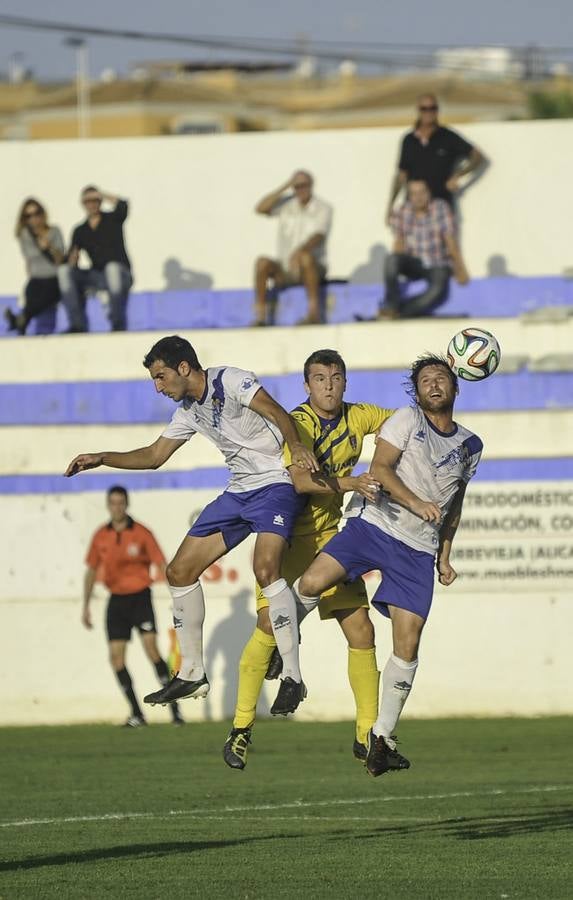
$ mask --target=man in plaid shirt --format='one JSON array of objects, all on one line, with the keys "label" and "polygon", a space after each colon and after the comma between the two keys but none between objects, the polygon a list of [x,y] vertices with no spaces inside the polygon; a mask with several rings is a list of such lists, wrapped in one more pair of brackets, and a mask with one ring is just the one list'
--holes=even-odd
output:
[{"label": "man in plaid shirt", "polygon": [[[447,298],[450,278],[452,274],[459,284],[466,284],[470,279],[462,257],[456,235],[453,213],[445,200],[432,198],[428,185],[425,181],[416,180],[408,183],[408,200],[392,217],[391,223],[395,238],[393,252],[386,257],[384,272],[386,292],[378,318],[387,319],[414,317],[429,314]],[[400,275],[409,281],[425,280],[428,284],[422,292],[410,297],[402,296],[400,288]]]}]

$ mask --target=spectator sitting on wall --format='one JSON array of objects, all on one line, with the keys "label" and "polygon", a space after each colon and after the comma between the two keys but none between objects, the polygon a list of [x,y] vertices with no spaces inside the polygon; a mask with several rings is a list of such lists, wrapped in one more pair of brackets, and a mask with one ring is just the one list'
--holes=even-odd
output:
[{"label": "spectator sitting on wall", "polygon": [[28,278],[25,288],[25,306],[18,314],[7,308],[4,313],[9,330],[24,334],[30,321],[35,317],[56,306],[60,299],[60,291],[57,274],[57,268],[64,258],[64,246],[62,234],[59,228],[49,224],[46,210],[35,198],[29,197],[22,204],[18,217],[15,232],[25,261]]},{"label": "spectator sitting on wall", "polygon": [[[84,332],[88,330],[86,311],[86,294],[90,291],[106,290],[109,294],[109,315],[112,331],[122,331],[126,330],[126,313],[129,290],[133,282],[130,263],[124,243],[123,226],[128,214],[128,205],[127,201],[99,191],[95,186],[88,186],[82,191],[81,201],[87,212],[87,219],[75,228],[72,237],[67,266],[62,266],[59,273],[63,301],[68,314],[70,332]],[[80,250],[85,251],[92,266],[88,269],[77,268]],[[114,207],[110,212],[101,212],[102,201],[106,201]]]},{"label": "spectator sitting on wall", "polygon": [[[442,198],[433,199],[428,186],[424,181],[419,180],[408,183],[408,201],[391,217],[395,238],[393,252],[386,256],[384,268],[385,298],[378,317],[383,319],[414,317],[429,314],[447,298],[450,277],[452,273],[459,284],[466,284],[470,279],[463,260],[455,232],[454,218],[450,207]],[[428,281],[425,290],[413,297],[407,298],[402,296],[399,281],[400,275],[410,281],[419,280]]]},{"label": "spectator sitting on wall", "polygon": [[402,142],[397,171],[393,180],[387,210],[386,221],[389,226],[394,203],[402,188],[411,180],[423,180],[428,184],[434,198],[444,200],[453,208],[453,195],[460,189],[460,178],[475,170],[486,161],[479,150],[454,131],[438,124],[439,105],[435,94],[423,94],[418,99],[417,109],[418,117],[413,130],[406,134]]},{"label": "spectator sitting on wall", "polygon": [[[320,285],[326,275],[326,242],[331,225],[332,207],[313,193],[313,178],[307,171],[299,170],[283,185],[260,200],[256,207],[256,212],[263,215],[278,217],[278,259],[258,257],[255,267],[255,325],[266,325],[267,286],[270,281],[274,287],[282,288],[290,285],[301,284],[305,286],[308,298],[308,315],[298,324],[315,324],[320,322]],[[295,191],[285,196],[286,191]]]}]

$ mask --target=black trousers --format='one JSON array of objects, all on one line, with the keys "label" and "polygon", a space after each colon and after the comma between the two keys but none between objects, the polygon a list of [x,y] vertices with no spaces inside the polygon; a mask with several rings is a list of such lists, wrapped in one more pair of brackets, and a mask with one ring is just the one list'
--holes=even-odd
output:
[{"label": "black trousers", "polygon": [[[385,291],[384,308],[398,313],[401,318],[423,316],[431,313],[447,299],[451,274],[449,266],[426,267],[419,258],[407,254],[391,253],[386,256],[384,268]],[[428,283],[426,289],[413,297],[403,297],[400,288],[400,276],[404,277],[409,281],[424,280]]]},{"label": "black trousers", "polygon": [[25,305],[23,311],[26,325],[35,317],[56,305],[61,300],[61,295],[57,276],[46,278],[31,278],[26,285],[25,290]]}]

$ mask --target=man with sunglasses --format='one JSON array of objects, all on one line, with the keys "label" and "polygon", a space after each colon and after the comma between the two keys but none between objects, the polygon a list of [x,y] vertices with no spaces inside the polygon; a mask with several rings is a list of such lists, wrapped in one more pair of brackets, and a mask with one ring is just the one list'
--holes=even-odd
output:
[{"label": "man with sunglasses", "polygon": [[[133,282],[130,261],[126,251],[122,226],[128,215],[128,201],[103,192],[90,185],[83,189],[80,200],[87,214],[86,220],[75,228],[72,236],[67,266],[60,267],[59,276],[63,302],[68,314],[70,332],[88,332],[86,312],[86,293],[106,290],[109,295],[109,317],[112,331],[126,331],[126,313],[129,290]],[[83,249],[92,264],[89,269],[78,268],[79,254]],[[114,207],[110,211],[102,212],[103,201]]]},{"label": "man with sunglasses", "polygon": [[299,170],[284,184],[260,200],[256,207],[257,214],[278,217],[278,258],[258,257],[255,266],[255,325],[261,326],[267,324],[267,290],[270,281],[274,289],[296,284],[304,284],[308,297],[308,314],[299,324],[320,324],[320,285],[326,274],[326,242],[331,225],[332,207],[313,193],[313,176],[304,170]]},{"label": "man with sunglasses", "polygon": [[393,178],[385,221],[390,225],[394,202],[402,189],[411,180],[426,182],[434,198],[445,200],[452,208],[454,194],[459,190],[461,178],[478,168],[484,161],[484,157],[479,150],[454,131],[439,124],[438,118],[439,108],[437,98],[432,94],[423,94],[418,99],[417,108],[418,116],[413,130],[406,134],[402,142],[397,172]]}]

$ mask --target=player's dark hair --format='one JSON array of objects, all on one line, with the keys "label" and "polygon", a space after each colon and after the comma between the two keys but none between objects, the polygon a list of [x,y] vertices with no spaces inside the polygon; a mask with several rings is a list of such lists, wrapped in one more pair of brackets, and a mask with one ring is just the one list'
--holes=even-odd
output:
[{"label": "player's dark hair", "polygon": [[159,361],[163,362],[167,367],[177,370],[180,363],[186,361],[193,370],[200,371],[202,367],[199,362],[195,351],[191,344],[185,339],[176,335],[161,338],[145,356],[143,362],[144,367],[149,369],[154,362]]},{"label": "player's dark hair", "polygon": [[337,351],[329,349],[322,349],[314,352],[308,357],[304,364],[304,379],[307,383],[310,373],[310,367],[314,364],[327,366],[338,365],[346,379],[346,366],[344,360]]},{"label": "player's dark hair", "polygon": [[107,499],[109,499],[112,494],[118,494],[122,495],[125,499],[128,504],[129,500],[128,492],[126,488],[120,485],[112,485],[107,491]]},{"label": "player's dark hair", "polygon": [[90,192],[98,192],[99,194],[99,190],[96,186],[92,185],[87,185],[82,189],[81,193],[81,197]]},{"label": "player's dark hair", "polygon": [[458,387],[458,378],[451,368],[445,356],[438,354],[426,353],[416,359],[412,365],[409,375],[405,382],[406,390],[412,399],[415,399],[417,391],[418,381],[421,371],[428,366],[442,366],[447,372],[457,393]]}]

